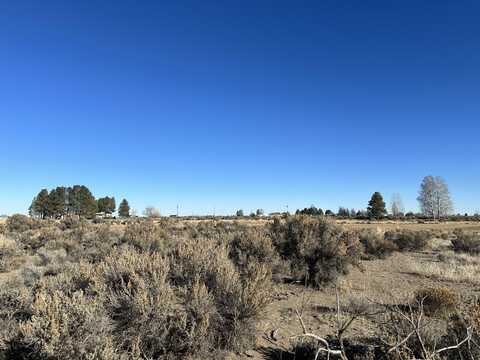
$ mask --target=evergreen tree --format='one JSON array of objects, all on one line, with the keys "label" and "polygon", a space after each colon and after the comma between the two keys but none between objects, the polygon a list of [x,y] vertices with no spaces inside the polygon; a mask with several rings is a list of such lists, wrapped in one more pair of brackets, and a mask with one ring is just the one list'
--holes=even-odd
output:
[{"label": "evergreen tree", "polygon": [[58,218],[64,216],[66,212],[66,203],[67,189],[64,187],[58,187],[50,191],[47,202],[46,209],[46,213],[48,217]]},{"label": "evergreen tree", "polygon": [[42,189],[39,193],[33,200],[31,205],[29,209],[29,212],[31,216],[37,216],[43,219],[47,217],[48,215],[48,202],[49,194],[47,189]]},{"label": "evergreen tree", "polygon": [[69,204],[70,212],[83,217],[90,218],[94,217],[97,210],[97,202],[95,198],[87,187],[82,185],[75,185],[73,188],[69,189],[68,204]]},{"label": "evergreen tree", "polygon": [[386,205],[381,194],[379,192],[375,192],[372,196],[370,201],[369,201],[367,210],[370,218],[380,219],[381,218],[387,214]]},{"label": "evergreen tree", "polygon": [[130,207],[128,201],[125,199],[123,199],[120,204],[118,210],[118,215],[121,217],[130,217]]},{"label": "evergreen tree", "polygon": [[113,197],[107,197],[97,199],[97,203],[98,211],[106,214],[110,214],[114,213],[116,209],[116,205],[115,198]]},{"label": "evergreen tree", "polygon": [[338,211],[337,216],[342,217],[348,218],[350,214],[349,210],[348,209],[344,207],[340,207]]}]

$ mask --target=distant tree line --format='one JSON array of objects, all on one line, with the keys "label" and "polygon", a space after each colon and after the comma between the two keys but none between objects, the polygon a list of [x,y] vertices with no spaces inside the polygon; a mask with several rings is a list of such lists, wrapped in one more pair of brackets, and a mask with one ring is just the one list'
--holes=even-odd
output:
[{"label": "distant tree line", "polygon": [[[35,196],[29,208],[29,215],[43,219],[48,218],[61,218],[69,216],[77,216],[87,218],[94,218],[98,212],[108,216],[113,214],[116,209],[115,197],[104,197],[97,200],[86,186],[80,185],[75,185],[71,187],[58,186],[50,191],[43,189]],[[127,200],[123,199],[119,207],[119,216],[127,218],[130,214],[130,208]]]},{"label": "distant tree line", "polygon": [[296,211],[296,215],[327,216],[335,216],[339,218],[370,219],[379,219],[387,217],[394,219],[406,218],[410,219],[414,218],[419,219],[435,219],[448,218],[452,220],[463,218],[471,218],[475,219],[479,218],[478,213],[471,217],[467,214],[463,215],[452,215],[453,209],[453,205],[448,186],[444,179],[438,176],[426,176],[421,183],[418,199],[420,209],[420,213],[405,212],[402,200],[399,194],[393,194],[390,206],[390,213],[388,213],[386,204],[380,192],[375,192],[368,203],[367,210],[361,210],[349,209],[341,206],[336,214],[329,210],[323,211],[321,208],[317,208],[313,205],[308,208],[300,209]]}]

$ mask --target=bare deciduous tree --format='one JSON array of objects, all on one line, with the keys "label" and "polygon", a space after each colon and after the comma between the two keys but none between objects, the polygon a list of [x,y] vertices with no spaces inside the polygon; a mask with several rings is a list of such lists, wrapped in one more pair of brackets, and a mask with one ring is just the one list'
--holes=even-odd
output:
[{"label": "bare deciduous tree", "polygon": [[444,179],[438,176],[435,177],[431,176],[427,176],[423,179],[417,200],[419,201],[421,212],[425,215],[435,219],[450,214],[453,210],[453,205],[448,187]]},{"label": "bare deciduous tree", "polygon": [[143,213],[144,215],[145,216],[149,218],[158,218],[161,216],[159,210],[152,206],[147,206],[144,211]]},{"label": "bare deciduous tree", "polygon": [[394,194],[393,195],[391,201],[391,212],[394,217],[398,217],[404,214],[404,208],[402,200],[400,194],[396,193]]}]

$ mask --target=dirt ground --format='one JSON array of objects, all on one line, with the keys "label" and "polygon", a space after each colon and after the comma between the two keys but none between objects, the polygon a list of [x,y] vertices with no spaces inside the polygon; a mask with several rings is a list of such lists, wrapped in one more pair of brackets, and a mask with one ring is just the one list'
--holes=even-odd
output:
[{"label": "dirt ground", "polygon": [[[347,304],[351,301],[376,302],[389,304],[404,303],[418,289],[436,286],[446,286],[458,293],[474,295],[480,295],[480,286],[465,282],[459,282],[447,281],[422,275],[412,272],[408,264],[413,263],[425,265],[438,262],[437,255],[449,249],[449,241],[437,239],[430,250],[419,252],[396,253],[387,259],[381,259],[362,261],[360,268],[353,268],[350,273],[340,280],[338,289],[339,297],[341,304]],[[336,308],[336,292],[334,287],[318,290],[306,288],[300,284],[277,284],[274,299],[268,308],[263,320],[258,328],[256,349],[240,354],[232,354],[230,359],[291,359],[287,351],[292,336],[301,334],[302,330],[296,311],[300,311],[308,331],[324,337],[335,334]],[[376,329],[374,324],[368,320],[361,318],[354,322],[353,326],[348,330],[346,338],[354,341],[364,339],[374,335]]]}]

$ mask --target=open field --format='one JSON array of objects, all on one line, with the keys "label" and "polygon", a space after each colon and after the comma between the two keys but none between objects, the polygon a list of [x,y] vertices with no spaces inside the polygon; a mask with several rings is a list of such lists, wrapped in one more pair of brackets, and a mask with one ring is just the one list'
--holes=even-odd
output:
[{"label": "open field", "polygon": [[[429,223],[336,221],[323,218],[295,217],[275,221],[263,219],[217,220],[146,219],[81,221],[76,220],[40,221],[19,217],[3,225],[0,243],[0,359],[28,357],[60,359],[171,359],[175,358],[262,359],[314,359],[316,350],[329,344],[332,358],[359,359],[410,359],[413,355],[423,359],[475,359],[480,353],[473,340],[478,341],[476,313],[480,291],[480,240],[474,235],[480,224],[472,222]],[[403,341],[411,330],[405,318],[414,318],[421,323],[421,334]],[[469,338],[456,349],[442,352],[430,358],[439,347],[457,345],[465,337]],[[318,358],[327,359],[325,349]],[[311,340],[312,336],[321,337],[321,342]],[[429,294],[419,301],[418,294]],[[426,351],[418,348],[423,341]]]},{"label": "open field", "polygon": [[[456,229],[462,229],[474,231],[480,231],[480,221],[446,221],[442,222],[414,221],[383,221],[351,220],[333,219],[336,223],[345,227],[351,230],[362,230],[367,229],[385,231],[403,229],[418,231],[418,230],[437,231],[452,231]],[[261,218],[219,219],[215,220],[209,219],[193,219],[185,220],[181,219],[170,220],[179,226],[183,226],[186,224],[204,224],[214,221],[227,224],[238,224],[248,226],[267,226],[273,222],[273,218]]]}]

